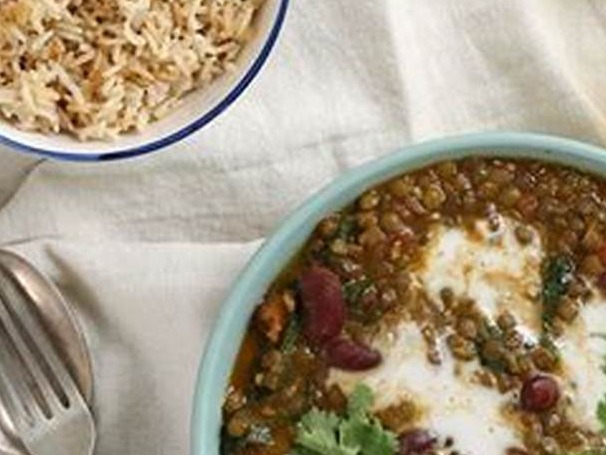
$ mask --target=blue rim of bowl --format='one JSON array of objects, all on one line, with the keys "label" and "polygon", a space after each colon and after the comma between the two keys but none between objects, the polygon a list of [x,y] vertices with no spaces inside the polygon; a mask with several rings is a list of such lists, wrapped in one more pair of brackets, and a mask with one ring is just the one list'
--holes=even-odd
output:
[{"label": "blue rim of bowl", "polygon": [[21,152],[38,156],[66,161],[83,162],[90,162],[111,161],[137,157],[157,151],[180,141],[204,127],[231,106],[246,90],[262,69],[277,41],[284,23],[290,0],[280,0],[280,4],[274,24],[266,41],[259,54],[245,74],[231,91],[216,105],[201,117],[190,124],[165,137],[144,145],[121,151],[103,153],[95,152],[80,155],[31,147],[0,134],[0,144],[4,145]]},{"label": "blue rim of bowl", "polygon": [[[447,159],[459,159],[473,155],[535,159],[569,166],[589,172],[600,172],[606,175],[606,150],[598,146],[560,137],[529,133],[507,132],[488,132],[453,136],[409,146],[388,155],[355,168],[338,177],[292,212],[268,238],[246,265],[225,299],[203,354],[195,387],[191,426],[191,455],[217,455],[208,451],[208,445],[217,446],[220,438],[217,428],[209,429],[210,425],[221,421],[221,402],[239,345],[252,310],[252,300],[258,301],[283,267],[306,239],[321,217],[347,204],[366,189],[403,173]],[[242,328],[242,333],[236,333],[236,341],[232,338],[234,330]],[[216,409],[212,403],[219,401]],[[221,396],[216,397],[219,389]],[[210,434],[216,430],[216,436]],[[241,320],[247,313],[246,320]]]}]

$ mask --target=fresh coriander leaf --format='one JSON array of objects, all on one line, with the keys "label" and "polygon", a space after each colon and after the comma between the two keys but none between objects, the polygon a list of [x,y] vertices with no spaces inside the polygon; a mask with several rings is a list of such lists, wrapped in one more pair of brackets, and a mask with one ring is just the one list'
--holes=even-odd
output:
[{"label": "fresh coriander leaf", "polygon": [[317,455],[317,452],[312,451],[304,447],[298,446],[296,446],[289,455]]},{"label": "fresh coriander leaf", "polygon": [[348,399],[348,414],[350,418],[356,418],[365,416],[369,410],[374,400],[373,392],[366,384],[358,384]]},{"label": "fresh coriander leaf", "polygon": [[297,445],[317,455],[357,455],[358,451],[342,446],[338,438],[338,429],[341,421],[339,417],[331,413],[323,412],[316,409],[313,409],[303,416],[299,425],[296,441]]},{"label": "fresh coriander leaf", "polygon": [[391,455],[395,454],[397,449],[396,438],[394,434],[383,429],[381,425],[375,419],[369,420],[366,415],[362,418],[355,418],[344,421],[340,427],[341,439],[342,443],[349,447],[358,447],[360,455]]},{"label": "fresh coriander leaf", "polygon": [[299,423],[296,441],[297,446],[292,455],[395,455],[397,451],[396,435],[383,428],[377,419],[368,414],[373,401],[373,394],[371,389],[365,385],[358,385],[349,398],[347,416],[341,418],[333,414],[314,409],[305,415]]},{"label": "fresh coriander leaf", "polygon": [[368,437],[362,446],[363,454],[368,455],[391,455],[397,453],[398,449],[398,441],[396,435],[390,431],[385,430],[377,419],[372,421],[372,431],[370,432]]},{"label": "fresh coriander leaf", "polygon": [[346,240],[350,238],[355,232],[357,228],[357,223],[355,219],[352,215],[343,215],[340,222],[335,235],[335,238]]},{"label": "fresh coriander leaf", "polygon": [[339,417],[332,413],[324,412],[317,409],[313,409],[303,416],[300,422],[301,436],[312,436],[327,445],[332,444],[336,442],[336,431],[338,428],[340,421]]},{"label": "fresh coriander leaf", "polygon": [[331,259],[334,255],[328,246],[326,246],[316,253],[314,254],[317,260],[324,264],[329,264],[331,260]]},{"label": "fresh coriander leaf", "polygon": [[293,351],[300,332],[300,321],[298,315],[295,313],[293,313],[284,334],[280,349],[282,353],[288,354]]},{"label": "fresh coriander leaf", "polygon": [[544,332],[540,335],[539,344],[550,352],[558,362],[561,360],[561,355],[560,351],[553,338],[550,334]]},{"label": "fresh coriander leaf", "polygon": [[382,427],[378,420],[368,414],[374,400],[374,395],[372,389],[364,384],[358,384],[350,396],[348,402],[348,419],[343,421],[340,426],[341,441],[348,446],[359,447],[361,455],[393,455],[396,451],[396,436]]},{"label": "fresh coriander leaf", "polygon": [[361,453],[363,442],[367,436],[368,430],[368,423],[358,419],[352,419],[342,422],[340,428],[340,436],[342,443],[350,447],[356,448],[357,452],[355,453]]},{"label": "fresh coriander leaf", "polygon": [[554,318],[561,299],[568,291],[569,286],[572,281],[574,269],[574,264],[570,258],[566,256],[557,256],[548,262],[547,266],[544,272],[542,296],[543,302],[543,320],[545,325],[549,326]]},{"label": "fresh coriander leaf", "polygon": [[360,279],[362,280],[350,281],[343,285],[343,290],[345,298],[348,303],[353,305],[357,304],[362,297],[370,288],[373,284],[370,279]]}]

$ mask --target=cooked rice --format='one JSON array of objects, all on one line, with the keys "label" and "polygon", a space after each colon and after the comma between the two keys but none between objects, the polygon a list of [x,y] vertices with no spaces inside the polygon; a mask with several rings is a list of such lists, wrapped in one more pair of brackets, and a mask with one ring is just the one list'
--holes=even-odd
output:
[{"label": "cooked rice", "polygon": [[188,93],[195,89],[206,87],[219,76],[233,69],[237,57],[250,36],[254,15],[265,0],[0,0],[0,115],[22,129],[47,133],[68,132],[83,140],[116,138],[120,133],[142,130],[149,123],[165,115]]}]

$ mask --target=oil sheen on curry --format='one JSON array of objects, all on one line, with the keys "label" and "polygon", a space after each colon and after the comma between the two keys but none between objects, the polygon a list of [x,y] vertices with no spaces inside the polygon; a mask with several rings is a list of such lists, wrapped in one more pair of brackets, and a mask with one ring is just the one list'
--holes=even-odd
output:
[{"label": "oil sheen on curry", "polygon": [[223,408],[222,455],[604,455],[606,449],[606,184],[602,179],[568,168],[540,162],[475,158],[435,165],[399,177],[365,192],[353,204],[325,218],[289,267],[275,281],[254,313],[237,359]]}]

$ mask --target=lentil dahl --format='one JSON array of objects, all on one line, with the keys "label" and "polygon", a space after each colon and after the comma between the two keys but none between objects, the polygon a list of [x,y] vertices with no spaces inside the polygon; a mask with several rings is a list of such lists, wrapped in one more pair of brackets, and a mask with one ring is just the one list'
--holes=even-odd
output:
[{"label": "lentil dahl", "polygon": [[[559,346],[573,329],[581,311],[596,294],[606,290],[606,181],[571,169],[534,161],[473,158],[455,162],[448,161],[404,175],[368,191],[349,206],[323,220],[290,268],[274,283],[253,317],[237,360],[223,410],[222,454],[229,455],[286,455],[296,453],[298,423],[312,408],[344,415],[347,403],[346,390],[328,380],[331,370],[365,371],[379,367],[386,353],[373,347],[374,338],[405,320],[417,326],[426,345],[426,362],[439,369],[447,353],[457,365],[456,372],[468,365],[476,365],[473,377],[478,386],[503,394],[506,405],[499,411],[521,442],[504,450],[503,455],[546,455],[606,450],[605,433],[575,417],[575,402],[566,392],[569,385]],[[511,222],[520,248],[526,248],[539,238],[544,254],[542,261],[542,289],[527,297],[541,322],[537,339],[527,336],[523,321],[506,309],[490,319],[479,302],[444,286],[435,300],[415,281],[415,271],[426,258],[436,227],[460,228],[477,237],[477,221],[487,221],[489,241],[499,242],[498,233]],[[425,412],[414,396],[375,411],[376,418],[399,435],[400,454],[461,454],[457,434],[434,434],[434,428],[418,428]]]}]

